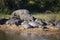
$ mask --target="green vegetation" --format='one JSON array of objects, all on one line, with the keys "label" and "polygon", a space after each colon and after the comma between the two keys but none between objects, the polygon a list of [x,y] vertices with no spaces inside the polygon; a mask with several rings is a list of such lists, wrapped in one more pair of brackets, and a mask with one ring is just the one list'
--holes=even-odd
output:
[{"label": "green vegetation", "polygon": [[[43,14],[45,13],[32,13],[33,16],[37,18],[47,19],[50,18],[54,16],[56,16],[56,18],[60,20],[60,13],[55,13],[57,14],[53,13],[47,14],[48,13]],[[11,16],[7,14],[8,15],[4,14],[0,14],[0,18],[1,17],[9,18]]]},{"label": "green vegetation", "polygon": [[54,16],[56,16],[56,18],[60,20],[60,13],[58,14],[53,14],[55,13],[51,14],[41,14],[37,13],[39,14],[33,14],[34,17],[39,18],[48,19]]},{"label": "green vegetation", "polygon": [[1,9],[5,11],[7,10],[11,10],[22,9],[27,9],[32,12],[46,12],[48,10],[52,12],[59,12],[60,10],[60,0],[0,0],[0,11],[1,13]]},{"label": "green vegetation", "polygon": [[11,15],[1,14],[0,13],[0,18],[9,18],[10,16]]},{"label": "green vegetation", "polygon": [[[0,0],[0,17],[10,17],[7,15],[10,15],[12,11],[19,9],[28,9],[33,15],[34,16],[38,18],[42,18],[47,19],[53,16],[57,16],[57,19],[60,19],[60,13],[59,15],[60,11],[60,0]],[[58,12],[59,12],[59,13],[58,14]]]}]

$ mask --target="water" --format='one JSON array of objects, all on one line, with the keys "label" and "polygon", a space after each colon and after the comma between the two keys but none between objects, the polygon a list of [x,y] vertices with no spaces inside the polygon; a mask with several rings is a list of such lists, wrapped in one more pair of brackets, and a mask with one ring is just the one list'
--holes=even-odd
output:
[{"label": "water", "polygon": [[0,40],[60,40],[60,34],[58,34],[52,35],[54,34],[48,35],[39,35],[32,33],[21,33],[23,34],[17,33],[6,33],[2,31],[0,31]]}]

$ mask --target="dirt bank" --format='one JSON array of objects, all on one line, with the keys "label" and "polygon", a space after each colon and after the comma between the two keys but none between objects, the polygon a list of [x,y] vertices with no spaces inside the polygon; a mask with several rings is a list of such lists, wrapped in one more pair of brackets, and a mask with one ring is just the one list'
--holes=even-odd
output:
[{"label": "dirt bank", "polygon": [[49,29],[50,28],[46,29],[38,28],[34,28],[24,29],[22,26],[18,25],[20,26],[10,25],[0,25],[0,30],[5,31],[7,33],[29,33],[42,34],[47,34],[45,35],[53,34],[60,33],[60,30],[52,29],[51,28]]}]

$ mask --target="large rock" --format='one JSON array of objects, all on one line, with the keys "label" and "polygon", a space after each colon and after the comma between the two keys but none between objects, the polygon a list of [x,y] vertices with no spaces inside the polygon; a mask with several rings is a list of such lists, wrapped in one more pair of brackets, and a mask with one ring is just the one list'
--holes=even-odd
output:
[{"label": "large rock", "polygon": [[1,25],[5,24],[8,19],[4,18],[0,18],[0,25]]},{"label": "large rock", "polygon": [[32,28],[31,27],[28,23],[27,21],[23,21],[21,24],[22,27],[26,29],[28,28]]},{"label": "large rock", "polygon": [[7,24],[14,25],[12,24],[19,25],[20,25],[22,21],[18,18],[14,17],[10,19],[5,23]]},{"label": "large rock", "polygon": [[29,26],[30,24],[33,28],[37,28],[39,24],[37,22],[33,21],[29,21],[28,24],[29,22]]},{"label": "large rock", "polygon": [[45,20],[41,19],[38,18],[34,21],[37,22],[39,24],[39,28],[42,28],[46,26],[47,24],[43,21]]},{"label": "large rock", "polygon": [[47,24],[47,25],[51,25],[55,26],[56,17],[55,16],[51,18],[50,18],[45,21]]},{"label": "large rock", "polygon": [[56,21],[56,22],[55,26],[60,29],[60,20]]},{"label": "large rock", "polygon": [[12,11],[11,18],[15,16],[19,17],[21,20],[32,20],[33,22],[33,16],[29,14],[30,12],[28,10],[24,9],[19,9],[21,10],[17,10],[13,12]]}]

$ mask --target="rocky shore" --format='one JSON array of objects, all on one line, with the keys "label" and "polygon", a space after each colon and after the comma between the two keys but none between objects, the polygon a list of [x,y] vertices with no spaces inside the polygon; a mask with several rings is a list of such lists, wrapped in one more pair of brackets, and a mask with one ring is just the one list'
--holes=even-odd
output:
[{"label": "rocky shore", "polygon": [[40,35],[43,34],[47,35],[51,34],[55,34],[60,33],[60,30],[56,29],[54,29],[54,30],[50,28],[46,29],[38,28],[33,28],[25,29],[20,25],[16,27],[16,25],[10,25],[12,26],[8,25],[0,25],[0,30],[5,32],[6,33],[17,33],[22,35],[26,34],[24,35],[29,34],[31,34],[32,33]]},{"label": "rocky shore", "polygon": [[29,11],[25,9],[20,9],[22,10],[17,10],[13,12],[12,13],[9,19],[3,18],[0,19],[0,30],[5,32],[6,33],[16,33],[24,35],[25,33],[28,34],[32,33],[36,34],[40,34],[38,35],[43,34],[48,35],[49,34],[53,34],[60,33],[60,20],[56,20],[56,17],[53,17],[46,20],[45,19],[37,18],[33,17],[30,13],[29,15],[30,12]]}]

